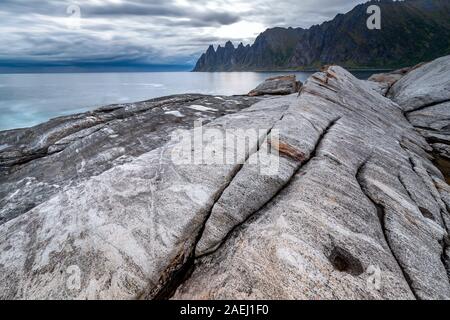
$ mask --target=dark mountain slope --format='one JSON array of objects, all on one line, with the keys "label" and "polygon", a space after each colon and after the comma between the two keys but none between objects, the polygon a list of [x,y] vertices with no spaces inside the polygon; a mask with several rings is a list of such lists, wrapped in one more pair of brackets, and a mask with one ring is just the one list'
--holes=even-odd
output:
[{"label": "dark mountain slope", "polygon": [[[326,64],[338,64],[350,68],[396,68],[415,64],[422,61],[427,61],[450,53],[450,0],[410,0],[401,2],[389,0],[371,1],[357,6],[347,14],[339,14],[332,20],[308,29],[296,28],[277,28],[269,29],[259,35],[252,46],[239,45],[236,49],[230,41],[223,47],[219,46],[216,52],[212,46],[199,59],[194,71],[228,71],[251,70],[308,69],[314,69]],[[381,30],[369,30],[365,24],[369,16],[366,12],[367,8],[371,3],[381,7],[382,26]]]}]

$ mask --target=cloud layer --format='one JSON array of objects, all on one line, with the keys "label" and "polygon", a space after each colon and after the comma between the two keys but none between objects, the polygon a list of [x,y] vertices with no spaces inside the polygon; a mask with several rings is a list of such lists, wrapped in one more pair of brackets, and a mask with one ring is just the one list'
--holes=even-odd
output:
[{"label": "cloud layer", "polygon": [[82,0],[72,1],[50,0],[2,0],[0,4],[0,32],[2,39],[0,43],[0,66],[31,64],[75,64],[79,63],[120,64],[193,64],[200,54],[210,44],[218,45],[230,40],[237,42],[251,43],[258,34],[267,28],[277,26],[307,27],[331,19],[338,13],[347,12],[362,0],[354,0],[189,0]]}]

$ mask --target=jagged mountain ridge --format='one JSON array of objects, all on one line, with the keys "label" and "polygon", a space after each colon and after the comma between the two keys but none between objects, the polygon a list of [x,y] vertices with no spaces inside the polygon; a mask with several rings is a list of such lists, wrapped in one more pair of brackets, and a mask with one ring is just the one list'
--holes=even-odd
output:
[{"label": "jagged mountain ridge", "polygon": [[[256,71],[290,69],[296,70],[315,69],[327,64],[338,64],[348,68],[398,68],[430,60],[450,53],[450,2],[446,0],[410,0],[402,2],[395,2],[390,0],[372,1],[357,6],[346,14],[339,14],[332,20],[307,29],[297,28],[271,28],[260,34],[252,45],[245,46],[241,43],[236,48],[229,40],[224,47],[218,46],[216,51],[212,45],[199,59],[193,71]],[[382,30],[369,30],[365,24],[369,15],[365,12],[370,4],[377,4],[381,8]]]}]

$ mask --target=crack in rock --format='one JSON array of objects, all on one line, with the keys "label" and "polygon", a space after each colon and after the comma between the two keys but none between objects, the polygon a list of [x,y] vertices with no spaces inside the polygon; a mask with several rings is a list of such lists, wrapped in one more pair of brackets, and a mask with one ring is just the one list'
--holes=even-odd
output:
[{"label": "crack in rock", "polygon": [[445,103],[450,102],[450,99],[444,99],[442,100],[437,101],[427,104],[423,105],[414,109],[405,111],[405,114],[407,114],[418,111],[435,106],[440,104],[444,104]]},{"label": "crack in rock", "polygon": [[357,169],[356,179],[360,186],[362,191],[366,197],[371,203],[376,210],[379,221],[384,238],[386,244],[398,266],[401,271],[404,278],[416,300],[419,300],[419,298],[413,287],[411,278],[403,268],[396,254],[392,248],[390,242],[388,234],[388,230],[386,228],[386,215],[384,206],[375,201],[370,194],[366,186],[366,182],[363,178],[363,172],[366,168],[366,165],[369,160],[367,160]]},{"label": "crack in rock", "polygon": [[322,143],[326,136],[329,132],[337,123],[342,117],[337,117],[328,124],[319,137],[310,156],[306,159],[301,157],[301,163],[297,167],[295,171],[288,179],[280,189],[272,195],[268,201],[261,205],[254,211],[248,215],[241,221],[233,226],[227,234],[221,239],[217,245],[212,248],[212,250],[207,250],[201,254],[196,257],[196,259],[200,259],[204,257],[208,256],[218,251],[226,242],[235,231],[254,217],[261,209],[265,207],[269,204],[280,194],[287,188],[292,180],[298,173],[301,169],[306,167],[309,162],[317,156],[317,150],[319,150]]},{"label": "crack in rock", "polygon": [[[240,171],[244,165],[238,165],[235,170],[231,172],[226,182],[218,192],[202,224],[193,244],[187,251],[183,251],[164,272],[161,280],[162,286],[153,289],[148,295],[142,294],[140,298],[144,298],[147,296],[151,297],[155,300],[165,300],[170,299],[180,285],[188,278],[195,268],[195,249],[203,234],[206,225],[211,215],[214,206],[232,182],[233,180]],[[262,143],[270,134],[276,122],[272,126],[261,138],[255,150],[247,154],[244,163],[249,159],[249,157],[258,152]],[[283,114],[279,120],[284,119],[284,114]]]}]

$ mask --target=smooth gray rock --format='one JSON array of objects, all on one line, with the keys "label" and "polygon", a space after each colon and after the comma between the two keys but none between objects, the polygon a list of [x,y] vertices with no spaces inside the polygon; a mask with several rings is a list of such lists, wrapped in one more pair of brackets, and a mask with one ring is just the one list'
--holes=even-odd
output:
[{"label": "smooth gray rock", "polygon": [[411,123],[418,128],[419,132],[424,136],[434,149],[435,162],[444,174],[448,183],[450,180],[450,77],[450,56],[445,56],[423,65],[413,70],[396,83],[392,88],[389,95],[395,101],[402,107]]},{"label": "smooth gray rock", "polygon": [[393,85],[402,78],[408,73],[418,68],[424,64],[422,63],[412,67],[408,67],[392,71],[387,73],[383,73],[375,74],[368,78],[368,81],[371,86],[373,86],[376,91],[385,96],[389,93]]},{"label": "smooth gray rock", "polygon": [[[433,179],[441,179],[441,174],[431,175],[425,168],[433,166],[428,159],[404,147],[401,142],[407,140],[424,149],[430,148],[404,116],[399,106],[373,91],[366,82],[360,81],[339,67],[330,67],[324,72],[313,75],[304,86],[296,108],[290,108],[311,121],[311,125],[321,128],[323,119],[314,115],[324,112],[338,120],[322,134],[310,158],[293,177],[291,181],[263,208],[254,212],[226,238],[219,249],[198,259],[192,276],[180,286],[174,298],[179,299],[423,299],[450,299],[450,285],[445,266],[442,260],[443,240],[449,236],[440,214],[448,215],[448,211],[442,211],[442,201],[433,185]],[[240,190],[246,190],[246,186],[254,188],[255,182],[250,178],[240,185]],[[311,131],[309,124],[299,122],[299,130]],[[237,193],[238,187],[230,185],[231,191],[227,196]],[[261,189],[268,183],[258,183]]]},{"label": "smooth gray rock", "polygon": [[[359,80],[340,67],[332,66],[310,77],[299,94],[282,97],[267,97],[255,104],[255,98],[227,97],[175,98],[173,110],[164,97],[161,105],[144,104],[128,109],[115,106],[105,107],[92,118],[83,115],[29,130],[0,133],[8,146],[0,150],[4,177],[10,178],[19,198],[5,185],[5,212],[21,211],[0,226],[0,299],[144,299],[165,298],[208,299],[450,299],[449,258],[448,239],[450,192],[442,174],[430,159],[431,146],[405,116],[405,108],[376,92],[369,82]],[[83,160],[73,156],[78,144],[89,146],[89,172],[47,195],[34,185],[57,179],[50,169],[53,156],[68,153],[57,163],[77,168],[62,172],[76,172]],[[104,130],[101,114],[117,113],[118,117],[111,117],[123,133],[136,129],[136,135],[108,142],[107,147],[92,137]],[[229,145],[211,135],[198,139],[197,130],[179,116],[191,112],[191,121],[203,118],[208,122],[203,129],[222,134],[236,143]],[[159,114],[171,116],[163,125],[163,130],[151,130],[151,118]],[[125,142],[143,139],[144,132],[151,134],[136,154],[132,153],[137,143],[128,149]],[[200,151],[190,143],[200,143],[204,159],[201,163],[183,162]],[[29,211],[21,206],[28,194],[38,199]],[[227,104],[240,102],[251,107],[228,109]],[[163,108],[138,122],[138,115]],[[257,129],[256,139],[248,139],[246,132]],[[39,181],[33,175],[42,167],[45,171]],[[236,145],[245,146],[244,151],[236,156]],[[182,121],[174,129],[169,121]],[[219,159],[233,159],[238,161],[214,162]],[[273,159],[279,167],[272,172]],[[126,158],[114,160],[116,153]],[[255,158],[263,161],[254,166]]]},{"label": "smooth gray rock", "polygon": [[302,85],[301,81],[297,81],[295,75],[289,75],[285,76],[282,76],[270,78],[266,80],[261,84],[253,90],[249,92],[248,96],[276,95],[286,95],[295,93],[299,91]]},{"label": "smooth gray rock", "polygon": [[[312,120],[301,116],[297,105],[293,105],[274,126],[268,139],[268,143],[274,150],[273,154],[264,149],[251,155],[249,159],[214,205],[201,238],[196,248],[196,255],[200,256],[210,252],[216,250],[233,228],[242,223],[252,214],[260,209],[274,197],[291,179],[298,169],[311,155],[321,135],[333,120],[331,115],[324,112],[310,115],[316,118],[317,126],[314,126]],[[277,157],[277,168],[274,173],[265,172],[261,165],[270,162],[271,157]]]},{"label": "smooth gray rock", "polygon": [[415,127],[426,128],[430,130],[447,132],[450,131],[450,100],[449,102],[437,104],[420,110],[408,113],[408,119]]},{"label": "smooth gray rock", "polygon": [[390,88],[386,92],[388,96],[398,103],[404,111],[408,119],[426,139],[430,144],[433,150],[434,161],[443,173],[447,181],[450,181],[450,70],[450,56],[445,56],[428,63],[422,63],[412,68],[406,69],[402,72],[397,71],[392,73],[376,75],[370,78],[368,83],[372,86],[375,91],[383,93],[383,88]]},{"label": "smooth gray rock", "polygon": [[450,55],[439,58],[431,62],[427,63],[412,71],[395,83],[389,93],[389,97],[400,105],[407,112],[411,112],[428,106],[446,102],[450,100]]},{"label": "smooth gray rock", "polygon": [[389,89],[390,89],[389,82],[381,82],[369,80],[368,79],[367,84],[368,86],[378,93],[384,96],[388,93]]},{"label": "smooth gray rock", "polygon": [[73,186],[113,167],[130,161],[144,153],[160,147],[169,141],[171,132],[177,129],[191,128],[196,120],[202,120],[205,124],[216,118],[247,108],[261,99],[242,96],[233,97],[194,95],[179,95],[159,98],[137,103],[106,106],[92,112],[57,118],[31,128],[6,131],[0,132],[0,142],[5,147],[0,150],[0,225],[32,209],[66,187]]},{"label": "smooth gray rock", "polygon": [[[0,299],[114,299],[151,298],[158,295],[170,280],[174,270],[188,260],[206,216],[217,197],[233,177],[240,167],[239,163],[203,165],[181,164],[172,160],[178,149],[184,146],[185,141],[175,139],[122,165],[118,165],[73,187],[63,190],[30,211],[0,226]],[[266,133],[281,116],[295,96],[277,100],[266,99],[240,113],[235,113],[219,118],[206,126],[217,130],[230,129],[259,129]],[[222,149],[219,141],[204,140],[204,148],[214,152]],[[78,286],[72,286],[67,284],[74,269],[79,276]],[[238,142],[246,137],[235,136]]]}]

